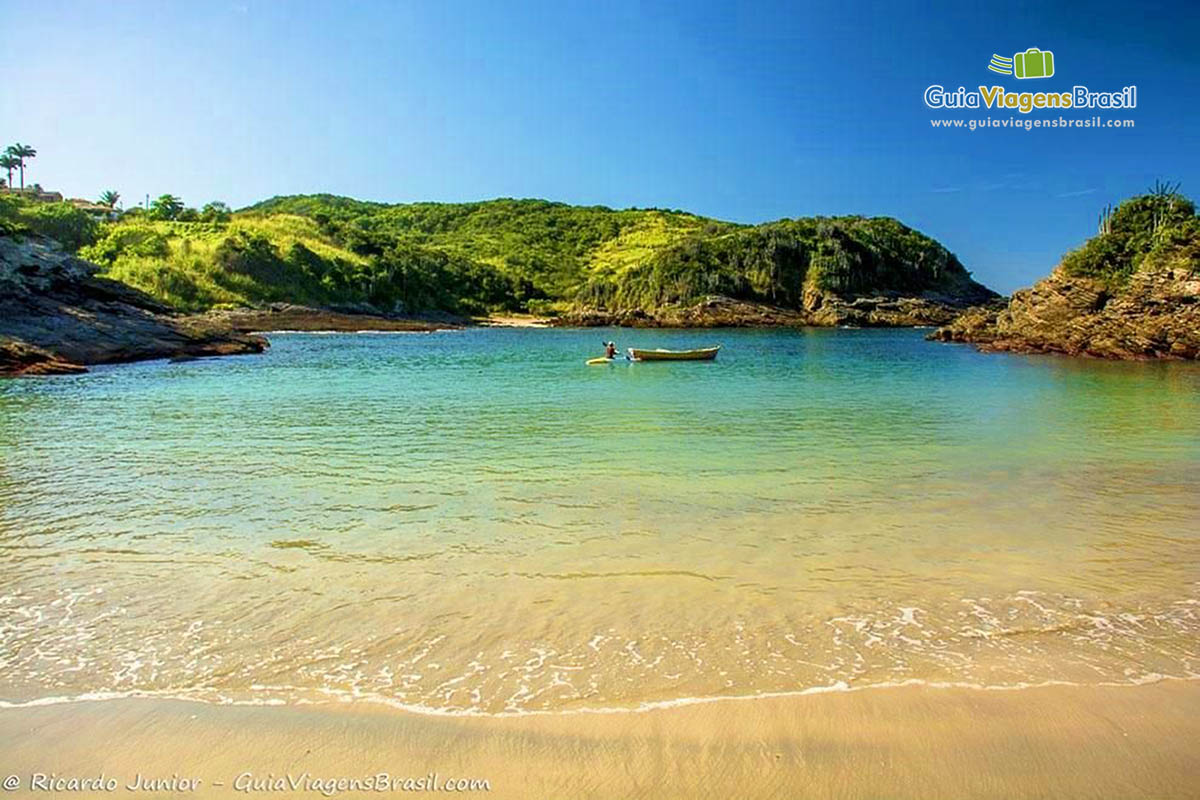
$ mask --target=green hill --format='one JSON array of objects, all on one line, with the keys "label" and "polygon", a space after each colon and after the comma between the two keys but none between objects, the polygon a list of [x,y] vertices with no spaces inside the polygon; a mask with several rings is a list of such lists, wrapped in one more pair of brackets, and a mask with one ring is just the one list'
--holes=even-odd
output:
[{"label": "green hill", "polygon": [[1200,251],[1200,219],[1196,215],[1196,204],[1178,191],[1178,187],[1159,183],[1148,193],[1127,199],[1114,208],[1110,206],[1100,216],[1097,235],[1089,239],[1078,249],[1065,255],[1060,266],[1066,275],[1098,279],[1116,292],[1127,285],[1135,274],[1144,268],[1149,269],[1173,259],[1187,265],[1189,271],[1194,271],[1196,254]]},{"label": "green hill", "polygon": [[357,306],[384,312],[444,311],[475,314],[496,311],[568,312],[580,309],[653,312],[664,306],[688,306],[714,295],[799,310],[822,296],[935,296],[951,302],[978,302],[991,296],[942,245],[890,218],[847,217],[786,220],[753,226],[723,222],[679,211],[575,206],[539,200],[502,199],[472,203],[381,204],[328,195],[276,197],[238,211],[228,222],[164,222],[135,213],[75,238],[81,255],[102,265],[107,274],[184,310],[284,302],[318,306]]}]

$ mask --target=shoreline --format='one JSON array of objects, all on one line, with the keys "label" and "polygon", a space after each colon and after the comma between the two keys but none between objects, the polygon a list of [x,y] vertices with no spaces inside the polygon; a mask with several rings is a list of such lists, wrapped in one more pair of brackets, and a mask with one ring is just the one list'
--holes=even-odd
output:
[{"label": "shoreline", "polygon": [[210,310],[191,317],[226,326],[237,333],[273,333],[296,332],[329,333],[395,332],[428,332],[461,329],[468,323],[460,318],[392,317],[368,313],[355,313],[287,304],[281,304],[270,308]]},{"label": "shoreline", "polygon": [[650,710],[640,714],[552,715],[499,718],[436,717],[347,703],[305,706],[211,705],[164,699],[131,699],[0,709],[0,739],[9,743],[5,768],[27,783],[32,773],[116,777],[123,787],[136,777],[198,779],[197,797],[244,796],[233,780],[248,773],[258,778],[307,775],[317,780],[372,775],[466,777],[488,780],[491,797],[585,797],[808,796],[921,798],[1102,797],[1192,797],[1200,767],[1200,682],[1162,681],[1138,686],[1049,686],[1010,691],[897,687],[888,692],[842,691],[760,700],[755,703],[708,703]]},{"label": "shoreline", "polygon": [[705,329],[718,328],[934,328],[947,322],[950,316],[966,309],[919,298],[857,298],[852,302],[828,303],[822,313],[717,297],[691,306],[666,306],[653,312],[582,309],[555,315],[509,312],[463,317],[447,314],[392,316],[369,310],[342,310],[277,303],[268,307],[208,310],[191,316],[224,324],[239,332],[358,332],[376,330],[414,331],[496,327],[511,328],[592,328],[596,327]]},{"label": "shoreline", "polygon": [[[223,695],[219,701],[168,690],[95,691],[72,695],[55,695],[35,697],[24,700],[0,699],[0,713],[15,710],[127,701],[176,702],[208,707],[279,708],[341,708],[352,705],[355,709],[372,712],[410,714],[418,717],[475,720],[500,720],[547,717],[640,715],[698,706],[744,703],[755,701],[784,701],[815,696],[911,690],[1005,693],[1047,689],[1129,689],[1162,684],[1195,684],[1200,690],[1200,676],[1155,675],[1144,679],[1119,682],[1080,683],[1062,680],[1049,680],[1008,685],[988,685],[957,681],[932,681],[916,678],[900,681],[855,685],[839,681],[835,684],[811,686],[800,689],[729,695],[687,696],[662,700],[643,701],[633,705],[587,706],[556,709],[519,709],[491,712],[462,708],[433,707],[368,693],[325,690],[312,690],[316,696],[288,699],[273,697],[258,699],[236,699]],[[266,691],[280,687],[257,687]]]}]

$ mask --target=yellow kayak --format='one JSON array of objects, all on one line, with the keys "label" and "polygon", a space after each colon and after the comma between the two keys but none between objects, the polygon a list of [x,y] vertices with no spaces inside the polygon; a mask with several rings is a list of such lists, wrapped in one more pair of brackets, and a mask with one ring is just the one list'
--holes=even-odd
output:
[{"label": "yellow kayak", "polygon": [[606,357],[596,357],[598,358],[593,358],[586,361],[586,365],[594,365],[609,364],[614,360]]}]

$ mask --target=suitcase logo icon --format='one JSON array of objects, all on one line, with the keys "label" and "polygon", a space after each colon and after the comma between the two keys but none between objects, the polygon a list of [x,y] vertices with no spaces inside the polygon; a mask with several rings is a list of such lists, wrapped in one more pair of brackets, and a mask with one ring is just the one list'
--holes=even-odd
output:
[{"label": "suitcase logo icon", "polygon": [[1052,51],[1044,51],[1037,48],[1030,48],[1023,52],[1017,53],[1011,58],[994,54],[989,62],[988,69],[999,74],[1012,75],[1019,79],[1047,78],[1055,75],[1054,58]]}]

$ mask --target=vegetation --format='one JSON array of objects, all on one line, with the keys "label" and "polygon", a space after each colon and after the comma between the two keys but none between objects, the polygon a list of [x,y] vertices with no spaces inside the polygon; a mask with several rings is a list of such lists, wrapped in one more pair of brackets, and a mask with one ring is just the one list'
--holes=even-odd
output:
[{"label": "vegetation", "polygon": [[503,199],[479,203],[386,205],[327,195],[277,197],[233,214],[224,203],[209,203],[197,212],[172,195],[163,195],[147,210],[131,209],[116,223],[103,223],[80,252],[117,278],[182,309],[196,310],[221,305],[253,305],[281,301],[322,306],[356,306],[386,312],[444,311],[467,314],[497,311],[546,311],[578,306],[617,310],[696,302],[712,294],[790,307],[800,307],[809,291],[838,293],[954,291],[971,284],[967,270],[937,242],[891,219],[851,217],[798,219],[753,226],[716,221],[677,210],[582,207],[537,200]]},{"label": "vegetation", "polygon": [[98,202],[111,208],[115,208],[120,198],[120,194],[114,190],[106,190],[100,195]]},{"label": "vegetation", "polygon": [[178,219],[185,209],[183,201],[179,198],[170,194],[163,194],[152,202],[149,209],[150,215],[153,219],[164,220],[174,220]]},{"label": "vegetation", "polygon": [[99,225],[90,215],[68,203],[41,203],[28,200],[18,194],[0,194],[0,235],[25,232],[46,236],[58,241],[66,248],[73,251],[93,243],[99,232]]},{"label": "vegetation", "polygon": [[389,243],[404,243],[435,249],[490,267],[516,288],[504,307],[537,310],[574,305],[612,309],[653,308],[669,303],[691,303],[713,294],[792,307],[800,306],[806,289],[834,293],[955,291],[971,280],[957,259],[933,240],[891,219],[854,217],[787,220],[756,226],[738,225],[662,209],[614,210],[602,207],[579,207],[543,201],[502,199],[483,203],[384,205],[319,195],[275,198],[243,211],[243,217],[290,213],[309,217],[334,241],[365,257],[386,260]]},{"label": "vegetation", "polygon": [[794,308],[802,305],[806,290],[843,295],[880,291],[917,294],[934,289],[952,293],[970,278],[955,257],[935,242],[892,219],[845,217],[786,220],[754,227],[685,236],[616,271],[594,269],[579,295],[582,302],[595,307],[648,309],[668,303],[688,303],[712,294]]},{"label": "vegetation", "polygon": [[0,154],[0,168],[6,171],[7,177],[5,185],[11,187],[13,171],[19,168],[21,163],[19,159],[7,152]]},{"label": "vegetation", "polygon": [[375,310],[440,309],[473,314],[504,305],[518,288],[490,267],[439,250],[397,242],[379,256],[368,257],[343,247],[323,234],[315,221],[300,216],[279,214],[266,217],[236,217],[227,222],[168,222],[138,217],[105,227],[105,234],[96,243],[81,250],[80,255],[105,267],[108,276],[135,286],[179,308],[189,310],[283,302],[322,306],[369,306]]},{"label": "vegetation", "polygon": [[[16,160],[15,168],[19,170],[20,178],[20,188],[24,191],[25,181],[24,182],[25,174],[26,160],[34,157],[38,154],[35,149],[25,144],[17,143],[7,147],[5,153],[8,158]],[[11,187],[11,167],[10,169],[8,182]]]},{"label": "vegetation", "polygon": [[1101,214],[1097,234],[1078,249],[1067,254],[1062,261],[1062,269],[1068,275],[1098,279],[1113,289],[1123,287],[1136,272],[1149,264],[1160,264],[1165,259],[1180,260],[1195,271],[1200,247],[1200,222],[1197,218],[1195,204],[1179,192],[1179,185],[1158,182],[1146,193],[1126,200],[1114,209],[1110,206]]},{"label": "vegetation", "polygon": [[228,205],[223,202],[217,201],[207,203],[199,213],[199,220],[203,222],[229,222],[232,217],[232,212]]}]

